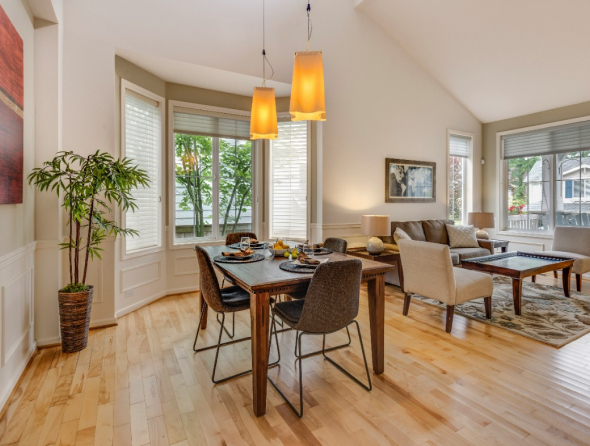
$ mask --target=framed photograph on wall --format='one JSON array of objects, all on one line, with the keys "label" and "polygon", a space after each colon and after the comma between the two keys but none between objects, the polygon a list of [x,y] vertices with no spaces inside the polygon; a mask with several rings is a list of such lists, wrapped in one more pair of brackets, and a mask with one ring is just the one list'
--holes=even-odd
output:
[{"label": "framed photograph on wall", "polygon": [[436,162],[415,161],[387,158],[385,172],[386,176],[385,197],[385,201],[389,203],[430,203],[436,201]]}]

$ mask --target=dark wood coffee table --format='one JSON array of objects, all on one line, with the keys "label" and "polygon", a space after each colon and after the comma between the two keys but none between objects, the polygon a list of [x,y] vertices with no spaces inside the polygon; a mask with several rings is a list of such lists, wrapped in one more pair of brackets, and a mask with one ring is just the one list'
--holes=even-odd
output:
[{"label": "dark wood coffee table", "polygon": [[368,253],[365,247],[360,247],[356,248],[351,248],[347,249],[347,254],[356,257],[362,258],[392,265],[396,267],[399,281],[400,287],[402,291],[404,290],[403,281],[403,273],[401,261],[401,257],[399,251],[385,250],[380,254],[372,254]]},{"label": "dark wood coffee table", "polygon": [[462,268],[507,276],[512,278],[514,306],[516,315],[521,315],[522,282],[524,278],[531,277],[534,283],[537,274],[563,269],[563,281],[564,295],[570,298],[570,284],[571,270],[574,262],[573,258],[556,257],[533,253],[515,252],[499,254],[469,259],[462,261]]}]

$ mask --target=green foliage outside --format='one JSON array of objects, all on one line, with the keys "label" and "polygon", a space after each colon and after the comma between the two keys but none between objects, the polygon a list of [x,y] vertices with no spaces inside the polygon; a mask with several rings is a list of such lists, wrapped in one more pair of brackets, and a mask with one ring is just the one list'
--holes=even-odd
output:
[{"label": "green foliage outside", "polygon": [[512,194],[512,200],[509,206],[518,208],[528,204],[528,180],[529,172],[538,161],[541,160],[541,157],[531,157],[527,158],[517,158],[508,160],[508,187]]},{"label": "green foliage outside", "polygon": [[[183,210],[193,212],[193,232],[195,237],[202,237],[206,235],[205,227],[207,221],[213,219],[211,214],[206,215],[206,207],[211,207],[213,203],[213,138],[204,136],[181,134],[175,134],[176,176],[176,185],[181,186],[182,196],[179,206]],[[252,150],[251,141],[244,141],[219,139],[219,214],[220,236],[235,231],[243,213],[252,206]]]},{"label": "green foliage outside", "polygon": [[449,175],[450,183],[449,192],[450,196],[449,217],[451,219],[457,224],[461,224],[463,221],[463,198],[463,158],[455,157],[450,157],[449,162]]},{"label": "green foliage outside", "polygon": [[[101,243],[109,236],[117,236],[138,235],[138,231],[119,227],[116,222],[106,217],[113,212],[110,206],[117,205],[122,212],[138,209],[131,191],[139,187],[147,187],[150,181],[146,172],[140,169],[128,158],[116,159],[109,154],[98,151],[86,157],[69,152],[58,152],[54,159],[43,163],[42,168],[35,168],[28,176],[29,184],[33,184],[41,191],[53,191],[63,198],[62,204],[69,217],[68,222],[69,234],[68,241],[60,244],[61,249],[69,249],[69,272],[70,282],[62,291],[67,292],[75,292],[87,289],[86,280],[89,258],[97,257],[101,259]],[[84,267],[79,267],[84,256]]]}]

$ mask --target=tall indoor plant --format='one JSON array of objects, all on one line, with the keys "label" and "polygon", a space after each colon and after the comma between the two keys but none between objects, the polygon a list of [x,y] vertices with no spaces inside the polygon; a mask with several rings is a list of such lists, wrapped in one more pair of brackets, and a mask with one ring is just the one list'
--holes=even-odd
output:
[{"label": "tall indoor plant", "polygon": [[33,169],[28,178],[29,184],[33,183],[40,191],[55,191],[62,199],[62,205],[68,216],[68,236],[66,242],[60,243],[61,249],[68,249],[69,267],[69,283],[58,292],[62,346],[63,352],[75,352],[86,348],[93,293],[93,286],[86,283],[89,260],[97,256],[100,260],[101,243],[109,236],[117,236],[138,235],[137,230],[119,227],[114,220],[109,220],[108,216],[113,212],[110,206],[117,205],[121,211],[135,210],[137,206],[131,193],[133,189],[149,185],[147,173],[136,166],[128,158],[116,159],[109,154],[98,151],[86,157],[69,152],[59,152],[53,160],[45,162],[42,167]]}]

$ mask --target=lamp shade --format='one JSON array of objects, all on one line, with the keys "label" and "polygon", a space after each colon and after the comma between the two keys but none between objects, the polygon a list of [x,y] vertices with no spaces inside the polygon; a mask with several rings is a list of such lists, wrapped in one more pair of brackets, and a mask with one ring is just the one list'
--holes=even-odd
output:
[{"label": "lamp shade", "polygon": [[390,217],[386,215],[363,215],[361,222],[361,235],[380,236],[386,236],[391,234]]},{"label": "lamp shade", "polygon": [[250,138],[254,140],[257,139],[278,139],[278,134],[277,115],[276,110],[275,89],[264,87],[254,87],[254,92],[252,102],[250,125]]},{"label": "lamp shade", "polygon": [[311,52],[295,52],[295,57],[292,82],[292,88],[290,102],[290,111],[293,121],[302,121],[306,120],[325,121],[326,117],[323,63],[321,51]]},{"label": "lamp shade", "polygon": [[494,214],[489,212],[469,212],[468,215],[468,224],[472,225],[476,228],[494,228],[495,226],[494,218]]}]

